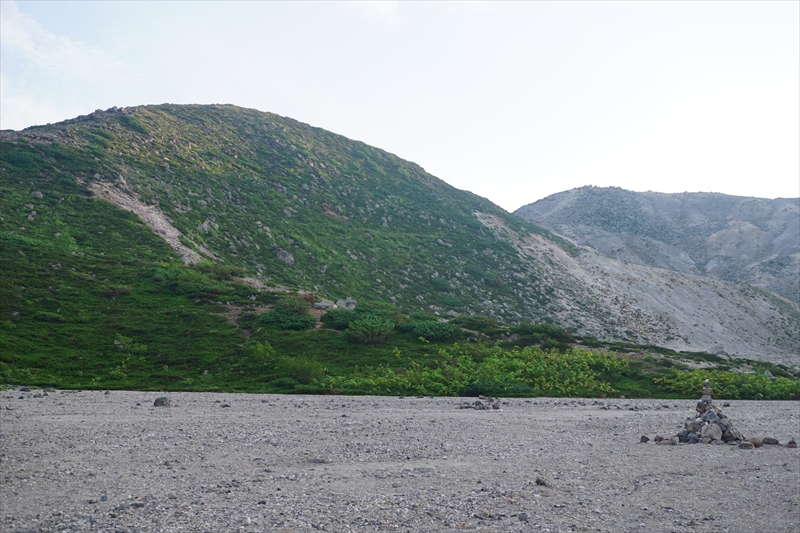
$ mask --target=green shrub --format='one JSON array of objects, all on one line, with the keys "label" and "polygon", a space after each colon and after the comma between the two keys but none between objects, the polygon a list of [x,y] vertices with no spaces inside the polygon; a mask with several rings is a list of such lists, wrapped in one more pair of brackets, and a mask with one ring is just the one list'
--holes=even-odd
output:
[{"label": "green shrub", "polygon": [[307,315],[310,305],[306,299],[299,296],[293,296],[284,296],[274,306],[275,311],[288,315],[302,316]]},{"label": "green shrub", "polygon": [[332,309],[326,312],[321,319],[321,321],[333,329],[342,330],[346,329],[352,321],[357,320],[357,316],[354,310],[343,308],[339,308],[337,309]]},{"label": "green shrub", "polygon": [[395,324],[391,321],[375,315],[368,315],[362,319],[351,322],[346,332],[348,339],[352,342],[366,344],[383,344],[394,334]]},{"label": "green shrub", "polygon": [[51,322],[53,323],[62,322],[65,320],[63,316],[59,314],[50,312],[42,311],[38,311],[33,315],[33,319],[37,321],[46,322]]},{"label": "green shrub", "polygon": [[325,373],[325,369],[323,365],[314,359],[302,356],[295,357],[283,356],[278,356],[275,369],[278,375],[284,378],[289,378],[305,385],[321,380]]},{"label": "green shrub", "polygon": [[313,316],[303,316],[295,314],[288,314],[282,311],[276,310],[262,315],[260,322],[263,324],[273,326],[283,330],[303,330],[312,328],[316,322]]},{"label": "green shrub", "polygon": [[709,379],[715,398],[732,399],[800,400],[800,380],[792,379],[783,377],[769,378],[763,374],[745,374],[727,371],[703,370],[691,370],[693,371],[674,372],[668,375],[654,378],[653,381],[667,391],[679,393],[688,396],[696,396],[702,392],[705,379]]},{"label": "green shrub", "polygon": [[109,297],[126,296],[131,294],[131,288],[124,286],[110,285],[102,288],[99,292],[100,296]]},{"label": "green shrub", "polygon": [[477,331],[483,333],[490,333],[499,328],[497,320],[491,317],[477,315],[475,316],[464,316],[453,319],[450,323],[459,325],[466,329]]},{"label": "green shrub", "polygon": [[429,321],[411,323],[409,330],[416,337],[422,337],[429,341],[441,341],[457,339],[462,336],[462,332],[461,327],[456,324],[447,322]]}]

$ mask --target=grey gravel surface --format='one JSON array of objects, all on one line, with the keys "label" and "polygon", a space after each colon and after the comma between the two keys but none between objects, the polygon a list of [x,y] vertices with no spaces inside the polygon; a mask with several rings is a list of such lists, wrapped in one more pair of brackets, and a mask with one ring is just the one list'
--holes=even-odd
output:
[{"label": "grey gravel surface", "polygon": [[[4,532],[61,531],[123,532],[234,531],[482,531],[800,532],[800,450],[772,445],[746,451],[729,445],[664,445],[640,443],[640,436],[675,435],[697,401],[625,400],[503,399],[498,410],[456,409],[465,399],[443,398],[244,395],[203,393],[81,392],[54,391],[37,398],[41,392],[0,391],[0,530]],[[747,437],[774,437],[782,443],[800,438],[800,403],[735,401],[725,410]],[[168,406],[154,407],[155,399],[167,395]]]}]

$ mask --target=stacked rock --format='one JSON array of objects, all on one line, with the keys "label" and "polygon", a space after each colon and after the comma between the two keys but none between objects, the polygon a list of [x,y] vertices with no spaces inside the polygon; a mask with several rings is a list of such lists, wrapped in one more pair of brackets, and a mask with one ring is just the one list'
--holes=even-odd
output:
[{"label": "stacked rock", "polygon": [[[734,426],[732,421],[723,413],[721,409],[713,404],[710,382],[707,378],[704,383],[703,393],[696,407],[697,414],[686,420],[683,431],[671,437],[656,436],[654,442],[658,444],[675,445],[682,443],[693,444],[697,443],[738,445],[739,448],[746,449],[758,448],[764,445],[780,445],[778,440],[770,437],[745,439],[741,432]],[[784,446],[788,448],[798,448],[797,442],[793,438]],[[639,442],[646,443],[651,440],[646,436],[642,436]]]},{"label": "stacked rock", "polygon": [[713,404],[710,382],[707,378],[704,383],[703,393],[696,407],[697,415],[689,418],[685,422],[683,431],[677,434],[678,442],[692,444],[696,443],[715,444],[737,444],[744,440],[742,433],[734,427],[733,422],[723,413],[721,409]]}]

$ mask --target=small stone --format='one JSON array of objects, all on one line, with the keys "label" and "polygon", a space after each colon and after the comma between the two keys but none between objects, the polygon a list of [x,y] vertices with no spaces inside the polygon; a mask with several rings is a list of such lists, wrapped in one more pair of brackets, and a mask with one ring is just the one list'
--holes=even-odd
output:
[{"label": "small stone", "polygon": [[518,520],[523,522],[527,522],[528,520],[528,515],[525,513],[519,513],[517,516]]},{"label": "small stone", "polygon": [[640,438],[640,442],[642,443],[646,443],[650,441],[649,437],[645,436],[641,436]]},{"label": "small stone", "polygon": [[547,482],[542,478],[541,477],[537,477],[535,481],[536,485],[541,486],[545,486],[545,487],[549,486]]},{"label": "small stone", "polygon": [[791,448],[797,448],[797,444],[793,437],[786,445],[786,447]]},{"label": "small stone", "polygon": [[743,449],[753,449],[754,447],[753,443],[746,441],[742,442],[738,445],[738,448]]},{"label": "small stone", "polygon": [[747,439],[746,438],[746,442],[748,442],[752,443],[755,448],[758,448],[764,445],[760,438],[754,437],[753,438]]},{"label": "small stone", "polygon": [[157,407],[168,406],[170,405],[170,399],[167,397],[160,397],[155,400],[153,405]]},{"label": "small stone", "polygon": [[762,440],[763,444],[770,445],[778,445],[779,443],[780,442],[776,439],[771,437],[764,437]]},{"label": "small stone", "polygon": [[722,440],[723,432],[719,425],[715,423],[712,423],[707,426],[705,426],[701,432],[701,436],[713,440]]}]

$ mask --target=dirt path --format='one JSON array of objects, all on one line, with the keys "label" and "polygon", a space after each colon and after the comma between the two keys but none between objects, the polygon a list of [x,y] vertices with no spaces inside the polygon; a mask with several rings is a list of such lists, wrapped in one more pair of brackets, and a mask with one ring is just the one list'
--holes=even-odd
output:
[{"label": "dirt path", "polygon": [[[0,393],[0,530],[5,532],[40,531],[146,532],[153,531],[476,531],[795,532],[800,528],[800,450],[774,445],[748,451],[729,446],[639,444],[640,435],[675,434],[694,407],[695,401],[613,400],[602,406],[594,400],[507,399],[500,410],[455,409],[464,399],[249,395],[198,393],[170,393],[171,407],[152,407],[158,393],[126,392],[52,392],[43,398],[11,390]],[[736,402],[725,410],[747,436],[772,436],[783,442],[800,437],[800,404],[796,402]]]}]

